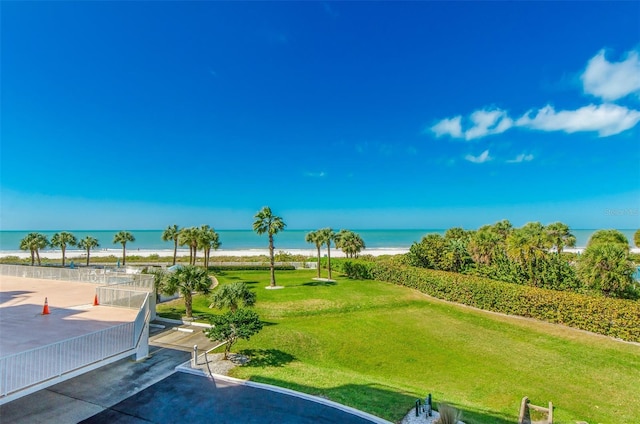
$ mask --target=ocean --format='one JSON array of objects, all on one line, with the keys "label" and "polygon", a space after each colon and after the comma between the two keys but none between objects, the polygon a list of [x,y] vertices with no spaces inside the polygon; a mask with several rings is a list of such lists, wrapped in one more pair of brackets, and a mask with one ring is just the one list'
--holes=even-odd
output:
[{"label": "ocean", "polygon": [[[368,249],[408,249],[414,242],[418,242],[426,234],[434,233],[443,235],[447,231],[443,229],[403,230],[352,230],[361,236]],[[263,249],[268,247],[267,235],[259,236],[251,230],[216,230],[219,235],[221,244],[219,251],[230,250]],[[135,250],[156,250],[173,249],[173,242],[164,242],[161,238],[163,230],[129,230],[134,236],[136,241],[127,243],[127,250],[133,254]],[[305,242],[305,235],[312,230],[292,230],[286,229],[275,236],[275,251],[291,249],[315,249],[314,245]],[[121,245],[112,243],[114,235],[120,230],[79,230],[71,232],[79,239],[89,236],[97,238],[102,249],[121,249]],[[20,240],[26,236],[30,231],[0,231],[0,255],[9,255],[13,252],[19,252]],[[576,247],[584,247],[595,229],[579,229],[572,231],[577,240]],[[623,229],[621,231],[632,244],[635,230]],[[47,236],[49,240],[57,231],[37,231]]]}]

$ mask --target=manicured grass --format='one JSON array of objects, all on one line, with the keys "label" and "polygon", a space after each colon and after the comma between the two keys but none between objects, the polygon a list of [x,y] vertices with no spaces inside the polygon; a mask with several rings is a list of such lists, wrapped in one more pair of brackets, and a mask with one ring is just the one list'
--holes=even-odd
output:
[{"label": "manicured grass", "polygon": [[[465,423],[511,423],[516,422],[521,398],[527,395],[535,404],[544,405],[551,400],[555,406],[555,422],[634,423],[640,416],[640,346],[615,341],[605,337],[537,321],[483,312],[429,298],[414,290],[380,282],[350,280],[338,277],[335,283],[314,282],[315,271],[279,271],[276,282],[286,288],[279,290],[266,290],[270,274],[262,271],[227,271],[216,275],[221,284],[245,280],[257,293],[256,310],[267,324],[262,332],[247,342],[241,341],[233,349],[250,354],[253,359],[248,366],[233,369],[234,376],[291,388],[325,397],[394,421],[400,420],[419,397],[432,392],[435,402],[446,401],[463,410]],[[209,300],[199,295],[194,301],[194,314],[205,315],[218,312],[208,308]],[[168,311],[172,305],[159,305],[159,312]]]}]

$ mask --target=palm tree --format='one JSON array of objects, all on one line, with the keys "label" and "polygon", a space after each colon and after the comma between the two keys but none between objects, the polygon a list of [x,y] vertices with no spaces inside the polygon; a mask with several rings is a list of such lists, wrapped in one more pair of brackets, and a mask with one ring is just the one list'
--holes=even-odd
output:
[{"label": "palm tree", "polygon": [[77,239],[71,232],[63,232],[58,233],[54,234],[51,240],[50,245],[54,247],[59,247],[62,252],[62,266],[65,267],[65,257],[66,249],[67,245],[72,246],[77,246]]},{"label": "palm tree", "polygon": [[575,236],[571,232],[568,226],[561,222],[555,222],[545,227],[545,231],[549,239],[552,244],[556,249],[557,254],[561,254],[564,247],[571,247],[575,246],[576,240]]},{"label": "palm tree", "polygon": [[176,263],[177,252],[178,244],[178,240],[180,231],[178,225],[174,224],[168,226],[163,232],[161,237],[163,241],[168,241],[172,240],[174,243],[173,265],[177,264]]},{"label": "palm tree", "polygon": [[578,275],[584,284],[593,289],[600,290],[605,296],[624,297],[625,292],[631,288],[633,283],[633,273],[637,270],[630,258],[628,250],[622,243],[597,243],[587,247],[584,253],[580,256],[578,264]]},{"label": "palm tree", "polygon": [[535,271],[538,261],[544,257],[550,245],[550,241],[544,230],[544,226],[538,222],[530,222],[521,228],[511,231],[506,240],[506,252],[508,257],[515,262],[527,266],[531,285],[535,285],[536,281],[536,273]]},{"label": "palm tree", "polygon": [[222,309],[223,308],[229,308],[233,313],[237,310],[239,306],[247,307],[254,306],[256,299],[256,293],[250,290],[246,283],[242,282],[233,282],[235,283],[225,284],[216,290],[212,297],[212,306]]},{"label": "palm tree", "polygon": [[160,268],[156,268],[148,272],[153,275],[154,281],[154,286],[156,301],[156,303],[160,303],[161,299],[160,295],[164,290],[164,285],[166,280],[167,272],[165,269]]},{"label": "palm tree", "polygon": [[634,236],[634,243],[636,247],[640,248],[640,229],[639,229],[635,231]]},{"label": "palm tree", "polygon": [[219,234],[215,232],[215,230],[208,225],[202,225],[198,231],[198,247],[203,248],[204,258],[204,266],[206,270],[209,266],[209,262],[211,249],[216,250],[220,247]]},{"label": "palm tree", "polygon": [[192,292],[200,292],[204,294],[208,294],[212,283],[211,279],[205,269],[190,265],[182,267],[171,273],[164,279],[164,284],[162,288],[164,293],[170,295],[179,291],[183,296],[185,300],[186,317],[192,318]]},{"label": "palm tree", "polygon": [[89,236],[84,237],[86,238],[81,239],[78,243],[78,247],[82,249],[86,249],[87,255],[87,261],[86,265],[89,266],[90,256],[90,250],[93,248],[99,247],[99,243],[97,239],[93,237]]},{"label": "palm tree", "polygon": [[282,218],[274,215],[269,207],[265,206],[254,216],[255,220],[253,224],[253,230],[259,235],[268,234],[269,244],[270,268],[271,279],[270,283],[270,287],[276,287],[274,259],[274,245],[273,236],[284,229],[286,226]]},{"label": "palm tree", "polygon": [[617,230],[613,229],[605,229],[603,230],[599,230],[593,233],[590,238],[587,244],[587,248],[597,244],[614,243],[624,246],[628,251],[629,247],[629,243],[625,235],[621,232]]},{"label": "palm tree", "polygon": [[122,244],[123,250],[123,266],[127,265],[126,264],[126,246],[127,242],[135,242],[135,237],[130,232],[126,231],[121,231],[114,235],[113,244],[117,244],[118,243]]},{"label": "palm tree", "polygon": [[474,262],[478,264],[491,265],[504,246],[504,241],[499,233],[498,233],[489,226],[484,226],[471,235],[467,248]]},{"label": "palm tree", "polygon": [[331,280],[331,257],[330,253],[331,243],[335,239],[336,233],[332,229],[327,227],[320,230],[318,230],[320,234],[320,238],[322,241],[322,243],[327,245],[328,251],[327,260],[328,258],[328,279]]},{"label": "palm tree", "polygon": [[21,240],[20,245],[20,249],[25,250],[29,250],[31,255],[31,264],[33,267],[36,256],[39,267],[41,264],[41,260],[39,254],[39,250],[45,248],[49,245],[49,241],[45,235],[40,233],[29,233],[26,237]]},{"label": "palm tree", "polygon": [[188,228],[184,228],[180,230],[178,240],[179,244],[189,246],[190,252],[190,258],[189,265],[196,265],[197,250],[199,237],[199,229],[196,227],[190,227]]},{"label": "palm tree", "polygon": [[320,278],[320,267],[321,249],[323,242],[320,238],[319,231],[313,231],[306,234],[305,239],[306,242],[315,244],[317,251],[317,277]]},{"label": "palm tree", "polygon": [[364,241],[362,239],[359,235],[352,231],[341,229],[335,236],[335,243],[336,247],[341,249],[347,257],[352,258],[357,257],[358,255],[365,247]]}]

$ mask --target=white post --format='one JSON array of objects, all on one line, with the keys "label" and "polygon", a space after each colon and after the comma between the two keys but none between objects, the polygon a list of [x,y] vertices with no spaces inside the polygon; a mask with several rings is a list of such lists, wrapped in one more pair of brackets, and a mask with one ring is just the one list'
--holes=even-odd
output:
[{"label": "white post", "polygon": [[142,335],[139,340],[139,344],[136,348],[135,359],[137,361],[142,360],[148,357],[149,351],[149,343],[148,345],[149,337],[149,323],[145,320],[143,326]]},{"label": "white post", "polygon": [[197,365],[198,347],[198,345],[194,345],[192,355],[192,368],[195,368]]}]

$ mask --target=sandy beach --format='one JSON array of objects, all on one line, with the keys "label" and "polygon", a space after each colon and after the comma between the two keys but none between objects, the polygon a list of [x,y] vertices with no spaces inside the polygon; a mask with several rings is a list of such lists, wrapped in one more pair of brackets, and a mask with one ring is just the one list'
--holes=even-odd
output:
[{"label": "sandy beach", "polygon": [[[211,252],[211,258],[230,256],[237,257],[268,256],[270,251],[266,248],[264,249],[249,249],[227,250],[222,249]],[[127,257],[132,256],[137,256],[148,257],[152,255],[157,255],[161,257],[172,257],[174,251],[170,249],[154,250],[133,248],[126,251]],[[360,255],[370,255],[374,256],[402,254],[407,253],[409,249],[391,248],[378,248],[374,249],[365,249]],[[276,249],[276,254],[280,252],[285,252],[292,255],[301,255],[313,258],[317,257],[317,249]],[[114,256],[118,258],[122,256],[122,249],[99,249],[91,251],[91,258],[100,257]],[[86,252],[75,249],[67,249],[65,256],[67,260],[86,260]],[[62,259],[62,252],[58,249],[47,249],[40,252],[40,257],[48,259]],[[30,258],[30,253],[25,251],[0,251],[0,258],[10,256],[21,258]],[[338,258],[345,257],[344,253],[337,249],[331,249],[331,258]],[[178,249],[177,256],[182,257],[189,256],[189,249]],[[326,256],[326,249],[323,249],[321,255]],[[202,252],[198,251],[198,257],[202,257]]]},{"label": "sandy beach", "polygon": [[[269,252],[267,248],[262,249],[222,249],[211,252],[211,257],[237,257],[268,256]],[[127,249],[127,256],[137,256],[148,257],[154,255],[161,257],[173,257],[173,249],[134,249]],[[362,250],[361,255],[368,255],[375,256],[404,254],[408,252],[409,248],[374,248]],[[276,248],[276,254],[280,252],[285,252],[292,255],[302,255],[311,258],[317,258],[317,249],[280,249]],[[91,258],[114,256],[119,259],[122,255],[122,249],[111,249],[100,249],[91,251]],[[86,260],[86,252],[75,249],[67,249],[65,256],[67,260]],[[47,249],[40,252],[40,257],[54,260],[62,258],[62,252],[58,249]],[[21,258],[30,258],[30,253],[25,251],[0,251],[0,258],[11,256]],[[331,258],[344,258],[345,254],[338,249],[331,249]],[[565,248],[564,252],[581,253],[584,251],[585,247],[577,247],[573,248]],[[177,256],[182,257],[189,256],[189,249],[178,249]],[[633,253],[640,253],[640,248],[635,247],[629,250]],[[326,248],[320,252],[323,257],[327,255]],[[198,257],[202,257],[202,252],[198,251]]]}]

